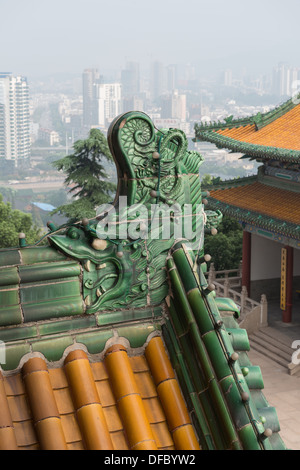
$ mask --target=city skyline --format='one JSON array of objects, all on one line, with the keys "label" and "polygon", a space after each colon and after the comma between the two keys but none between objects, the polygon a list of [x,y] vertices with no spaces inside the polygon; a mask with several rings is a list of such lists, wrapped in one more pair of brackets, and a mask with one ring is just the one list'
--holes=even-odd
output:
[{"label": "city skyline", "polygon": [[183,4],[178,0],[160,2],[153,0],[149,3],[132,0],[125,2],[117,0],[113,3],[104,2],[100,0],[77,0],[51,1],[51,8],[46,8],[45,3],[37,0],[17,1],[13,3],[0,0],[0,11],[4,19],[0,33],[0,41],[7,46],[0,51],[0,60],[2,70],[24,75],[30,78],[52,74],[80,74],[84,68],[94,67],[105,70],[111,70],[124,67],[126,62],[135,61],[140,63],[142,69],[157,60],[167,65],[175,63],[180,64],[193,63],[204,75],[230,68],[235,74],[239,70],[267,73],[272,66],[279,62],[287,62],[295,66],[299,66],[297,46],[299,42],[299,30],[297,26],[297,19],[300,12],[300,4],[295,0],[288,0],[283,4],[278,0],[273,0],[271,9],[269,1],[252,0],[250,9],[243,1],[231,0],[224,2],[217,0],[206,2],[199,0],[188,0]]}]

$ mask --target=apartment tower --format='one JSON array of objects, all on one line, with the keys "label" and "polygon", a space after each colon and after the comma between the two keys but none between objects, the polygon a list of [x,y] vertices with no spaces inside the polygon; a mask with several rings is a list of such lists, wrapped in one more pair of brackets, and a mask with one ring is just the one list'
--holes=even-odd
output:
[{"label": "apartment tower", "polygon": [[21,76],[14,76],[10,73],[0,73],[0,166],[6,166],[17,167],[26,162],[30,156],[30,135],[29,112],[29,95],[28,84],[26,78]]}]

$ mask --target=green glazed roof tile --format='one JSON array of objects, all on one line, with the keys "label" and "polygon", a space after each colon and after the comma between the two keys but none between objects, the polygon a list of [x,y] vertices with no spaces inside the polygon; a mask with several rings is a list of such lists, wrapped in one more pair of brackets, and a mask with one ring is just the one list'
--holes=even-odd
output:
[{"label": "green glazed roof tile", "polygon": [[38,331],[40,336],[50,335],[55,334],[66,332],[72,332],[76,333],[76,330],[82,330],[96,327],[96,320],[95,316],[87,316],[83,317],[81,316],[79,317],[74,317],[69,319],[63,320],[58,320],[40,323],[38,326]]},{"label": "green glazed roof tile", "polygon": [[[175,235],[175,228],[179,221],[172,207],[171,233],[159,240],[149,232],[149,238],[123,239],[121,244],[117,236],[102,240],[98,238],[96,229],[100,218],[91,221],[81,220],[71,227],[63,226],[47,235],[49,246],[33,246],[0,251],[0,340],[6,343],[6,362],[1,366],[4,373],[12,374],[19,367],[24,356],[43,355],[49,366],[56,361],[63,361],[69,347],[85,349],[94,361],[93,355],[104,356],[106,348],[120,341],[129,344],[129,354],[141,355],[152,337],[158,335],[163,338],[186,404],[197,439],[204,450],[281,449],[285,447],[278,433],[279,425],[276,413],[262,393],[263,383],[260,369],[252,365],[247,354],[249,343],[245,330],[240,330],[237,321],[239,310],[232,300],[215,298],[209,290],[204,274],[203,247],[193,248],[179,236]],[[191,203],[193,210],[192,228],[197,230],[195,237],[218,225],[222,217],[222,212],[209,210],[203,215],[202,197],[207,197],[201,190],[199,167],[203,159],[197,152],[189,151],[187,138],[181,130],[171,129],[157,132],[150,118],[143,113],[131,112],[120,116],[112,122],[108,135],[111,152],[118,168],[119,177],[117,194],[127,197],[129,207],[143,203],[148,211],[156,202],[170,209],[175,202],[181,207]],[[264,440],[262,436],[266,425],[274,431],[272,437]],[[258,127],[273,117],[269,115],[255,120]],[[227,122],[229,126],[238,124],[230,118]],[[196,225],[196,221],[204,222],[199,229]],[[121,209],[115,202],[113,208]]]},{"label": "green glazed roof tile", "polygon": [[[29,247],[27,248],[23,248],[20,251],[21,255],[22,265],[49,262],[62,261],[66,260],[66,256],[62,253],[60,251],[56,250],[51,247]],[[1,252],[0,256],[3,254]]]},{"label": "green glazed roof tile", "polygon": [[48,361],[56,361],[60,360],[64,352],[67,347],[73,345],[73,338],[70,336],[63,336],[61,337],[57,337],[49,339],[40,340],[40,339],[36,340],[32,340],[31,346],[33,352],[39,352],[43,354]]},{"label": "green glazed roof tile", "polygon": [[4,371],[10,371],[15,369],[18,367],[21,360],[25,354],[29,354],[31,351],[30,345],[23,342],[20,343],[12,344],[7,345],[5,349],[5,363],[2,363],[1,366]]},{"label": "green glazed roof tile", "polygon": [[38,281],[41,282],[45,280],[48,281],[55,279],[75,278],[81,274],[80,264],[72,261],[65,261],[61,262],[53,262],[45,264],[39,265],[34,265],[20,266],[19,269],[20,283],[30,283]]},{"label": "green glazed roof tile", "polygon": [[2,268],[0,271],[0,287],[4,286],[15,285],[19,283],[19,277],[17,267],[11,267],[9,268]]},{"label": "green glazed roof tile", "polygon": [[57,299],[52,300],[51,303],[48,301],[36,303],[23,304],[24,320],[26,322],[33,322],[55,318],[59,318],[74,315],[80,315],[84,313],[84,309],[82,300],[79,296],[77,297],[72,297],[68,297]]},{"label": "green glazed roof tile", "polygon": [[6,250],[0,251],[0,266],[4,267],[9,266],[19,265],[21,262],[20,252],[16,249],[9,249],[11,250]]},{"label": "green glazed roof tile", "polygon": [[246,330],[245,329],[237,328],[228,328],[227,326],[226,330],[229,335],[232,342],[232,347],[233,345],[234,350],[245,351],[249,351],[250,349],[250,345],[248,335]]},{"label": "green glazed roof tile", "polygon": [[93,330],[89,332],[76,334],[76,342],[84,344],[88,348],[89,353],[93,354],[97,354],[103,352],[107,340],[113,337],[113,332],[110,328],[109,330]]},{"label": "green glazed roof tile", "polygon": [[6,342],[14,341],[19,340],[24,340],[30,338],[36,337],[38,334],[38,330],[36,324],[35,326],[31,326],[11,328],[1,328],[0,331],[0,340]]},{"label": "green glazed roof tile", "polygon": [[[210,384],[214,378],[218,380],[223,392],[223,398],[226,402],[230,413],[230,417],[233,422],[242,443],[243,448],[251,450],[272,448],[272,444],[266,439],[260,437],[264,431],[266,424],[261,421],[260,414],[260,408],[266,408],[269,422],[277,423],[277,419],[262,392],[263,386],[263,381],[260,368],[252,365],[247,355],[249,344],[246,332],[240,329],[234,317],[222,316],[223,323],[219,323],[221,317],[216,315],[214,308],[210,310],[211,303],[207,298],[211,294],[205,293],[205,286],[201,288],[201,271],[198,285],[199,295],[206,297],[206,302],[202,305],[192,300],[191,304],[190,291],[184,293],[185,287],[185,279],[181,276],[186,276],[187,264],[186,269],[178,270],[181,277],[182,283],[173,283],[173,289],[181,291],[181,295],[186,295],[194,314],[199,310],[202,316],[195,316],[206,352],[211,361],[212,369],[210,377]],[[170,312],[173,317],[182,316],[182,309],[179,304],[174,303],[174,307]],[[203,317],[208,316],[214,324],[209,332]],[[174,268],[173,264],[169,262],[170,276]],[[190,280],[186,287],[194,286],[194,282]],[[226,338],[231,338],[230,348]],[[278,432],[275,423],[272,428]],[[180,268],[177,257],[176,265]],[[192,274],[192,265],[189,270]],[[181,336],[177,340],[181,342]],[[194,293],[196,288],[192,287]],[[194,273],[195,281],[197,279]],[[229,330],[225,329],[229,326]]]},{"label": "green glazed roof tile", "polygon": [[0,307],[0,326],[2,326],[17,325],[22,323],[23,319],[22,313],[20,305],[12,305],[8,306]]}]

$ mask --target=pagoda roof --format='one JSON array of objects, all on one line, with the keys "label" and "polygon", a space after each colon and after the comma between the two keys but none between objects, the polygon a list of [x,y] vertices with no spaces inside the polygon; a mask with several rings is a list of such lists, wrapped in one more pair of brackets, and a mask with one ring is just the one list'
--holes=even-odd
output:
[{"label": "pagoda roof", "polygon": [[253,116],[243,119],[238,119],[234,120],[231,116],[226,119],[224,123],[218,122],[218,123],[195,125],[195,140],[204,141],[208,141],[215,144],[220,148],[226,148],[238,153],[243,153],[252,158],[261,159],[275,159],[287,162],[300,162],[300,105],[294,98],[281,105],[268,113],[263,114],[259,113]]},{"label": "pagoda roof", "polygon": [[238,219],[239,221],[249,223],[268,230],[272,230],[282,235],[294,238],[300,240],[300,193],[295,191],[291,191],[273,186],[269,184],[265,184],[254,177],[250,177],[239,180],[223,182],[216,186],[210,191],[209,202],[211,208],[220,210],[223,213]]},{"label": "pagoda roof", "polygon": [[[56,228],[49,222],[48,246],[27,246],[24,238],[20,238],[20,246],[0,251],[0,449],[32,449],[55,450],[65,448],[120,450],[127,449],[226,450],[274,450],[287,448],[279,435],[280,427],[275,409],[269,404],[262,391],[264,386],[260,369],[252,365],[247,354],[250,348],[247,332],[238,325],[239,309],[232,299],[216,297],[204,274],[207,270],[203,246],[198,247],[204,228],[209,231],[220,218],[213,210],[203,214],[199,167],[202,157],[196,152],[189,152],[186,135],[180,130],[156,131],[149,117],[140,112],[130,112],[117,117],[109,129],[108,141],[118,169],[118,195],[126,196],[129,212],[126,222],[132,222],[130,209],[143,206],[148,210],[161,201],[171,209],[170,236],[159,238],[154,230],[148,238],[133,238],[132,233],[124,240],[115,235],[103,240],[96,229],[101,219],[83,220]],[[193,206],[192,218],[198,222],[197,245],[176,235],[175,201],[183,208],[187,203]],[[116,199],[116,215],[124,215]]]}]

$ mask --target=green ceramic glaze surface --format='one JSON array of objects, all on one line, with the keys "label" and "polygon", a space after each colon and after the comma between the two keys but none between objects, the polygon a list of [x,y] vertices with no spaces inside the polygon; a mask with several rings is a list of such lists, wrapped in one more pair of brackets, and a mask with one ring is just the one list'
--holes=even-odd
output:
[{"label": "green ceramic glaze surface", "polygon": [[[220,210],[204,212],[199,174],[202,158],[198,153],[189,151],[187,139],[182,131],[174,129],[157,131],[149,117],[139,112],[130,112],[117,117],[109,129],[108,139],[118,172],[118,188],[113,206],[113,223],[118,225],[119,236],[124,210],[119,197],[127,197],[128,209],[125,220],[126,226],[136,220],[138,211],[146,210],[146,224],[142,230],[149,229],[153,220],[152,206],[166,210],[170,221],[170,234],[163,236],[162,218],[153,231],[147,230],[148,236],[133,237],[126,231],[126,237],[110,236],[105,241],[99,237],[98,224],[104,220],[105,212],[91,221],[81,220],[69,227],[63,227],[48,233],[49,246],[20,247],[8,250],[0,250],[0,340],[6,344],[6,362],[0,366],[4,373],[12,373],[20,367],[24,355],[39,354],[44,356],[50,367],[52,363],[62,362],[67,349],[77,344],[86,349],[89,354],[103,355],[107,345],[122,339],[130,348],[130,354],[141,354],[152,336],[160,335],[163,339],[184,395],[195,431],[203,449],[281,449],[285,447],[278,433],[280,428],[275,409],[270,406],[261,391],[263,384],[260,369],[251,365],[247,354],[249,343],[246,332],[239,329],[237,322],[239,312],[232,300],[216,298],[209,290],[204,274],[207,265],[203,262],[203,238],[205,231],[217,226],[222,218]],[[197,243],[178,236],[177,225],[189,216]],[[273,430],[273,436],[263,440],[261,436],[266,426]],[[231,359],[233,352],[238,352],[240,358],[233,363]],[[179,218],[176,204],[183,209]],[[242,400],[243,392],[247,393],[247,400]]]}]

